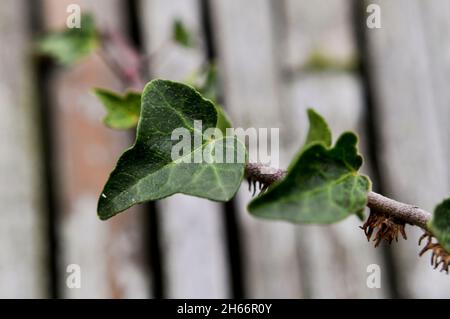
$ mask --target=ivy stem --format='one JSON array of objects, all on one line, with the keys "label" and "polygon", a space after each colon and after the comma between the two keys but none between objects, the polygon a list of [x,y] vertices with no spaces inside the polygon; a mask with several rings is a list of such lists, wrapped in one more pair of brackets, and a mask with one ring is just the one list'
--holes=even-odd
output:
[{"label": "ivy stem", "polygon": [[432,214],[416,206],[407,204],[400,202],[394,200],[372,191],[368,193],[368,201],[367,206],[372,209],[382,212],[388,215],[392,216],[405,222],[419,227],[429,232],[428,223],[431,219]]},{"label": "ivy stem", "polygon": [[130,44],[127,39],[124,38],[122,34],[113,30],[103,30],[100,35],[101,49],[99,54],[102,59],[124,86],[138,90],[142,90],[145,84],[142,78],[141,72],[144,69],[147,62],[137,48]]},{"label": "ivy stem", "polygon": [[[368,192],[368,198],[367,205],[369,208],[393,217],[405,222],[419,227],[428,232],[429,232],[428,225],[432,215],[428,212],[416,206],[399,202],[372,191]],[[246,178],[253,181],[257,181],[268,186],[275,182],[283,179],[287,174],[286,170],[278,169],[261,164],[255,163],[247,163],[245,171]]]}]

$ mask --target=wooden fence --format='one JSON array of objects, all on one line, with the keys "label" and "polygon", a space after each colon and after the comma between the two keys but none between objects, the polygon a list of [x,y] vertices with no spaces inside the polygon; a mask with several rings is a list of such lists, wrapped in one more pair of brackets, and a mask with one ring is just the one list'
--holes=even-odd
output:
[{"label": "wooden fence", "polygon": [[[430,268],[428,258],[419,258],[417,240],[420,234],[408,227],[409,240],[376,249],[366,241],[358,219],[353,217],[333,226],[302,226],[254,219],[245,210],[250,197],[245,183],[233,202],[225,204],[179,195],[148,205],[142,205],[107,222],[100,222],[96,215],[96,201],[103,185],[122,150],[132,143],[132,135],[105,128],[99,121],[105,111],[89,92],[91,87],[104,87],[121,90],[121,85],[95,54],[69,70],[43,64],[32,55],[33,40],[43,31],[64,26],[67,6],[73,2],[93,13],[100,26],[119,29],[132,38],[147,52],[157,51],[163,62],[156,58],[149,64],[150,76],[181,80],[207,61],[216,60],[220,71],[223,103],[237,127],[280,127],[280,166],[286,166],[303,141],[306,129],[305,109],[312,105],[328,119],[335,134],[351,129],[358,131],[366,161],[364,169],[374,180],[376,189],[399,200],[416,204],[429,210],[450,193],[450,90],[450,3],[445,0],[334,0],[320,1],[298,0],[93,0],[2,0],[0,4],[0,138],[0,298],[144,298],[161,297],[184,298],[327,298],[450,297],[449,277]],[[170,42],[172,21],[177,17],[196,33],[200,48],[191,50],[163,44]],[[378,4],[381,9],[381,29],[369,29],[366,25],[368,4]],[[381,266],[382,288],[369,288],[366,283],[370,264]],[[68,288],[66,281],[70,264],[81,266],[81,288]]]}]

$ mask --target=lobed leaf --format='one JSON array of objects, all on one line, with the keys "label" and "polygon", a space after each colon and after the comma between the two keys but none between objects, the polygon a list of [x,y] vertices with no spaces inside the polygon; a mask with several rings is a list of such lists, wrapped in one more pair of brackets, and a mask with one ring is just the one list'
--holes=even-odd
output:
[{"label": "lobed leaf", "polygon": [[[118,130],[136,127],[140,116],[141,100],[142,93],[136,92],[129,92],[124,95],[123,96],[114,92],[104,89],[97,88],[92,90],[102,103],[107,111],[107,115],[104,117],[103,121],[105,125],[113,129],[118,129]],[[221,130],[223,135],[226,135],[226,129],[231,127],[231,123],[229,117],[220,105],[215,105],[218,119],[217,120],[217,128]]]},{"label": "lobed leaf", "polygon": [[[212,158],[216,143],[223,143],[225,150],[235,154],[246,154],[245,146],[234,137],[210,138],[205,138],[200,146],[179,160],[172,160],[171,155],[173,143],[171,137],[173,129],[180,128],[185,128],[192,134],[196,132],[202,134],[209,128],[217,127],[218,121],[218,111],[212,102],[203,98],[196,90],[184,84],[161,80],[153,80],[145,88],[142,95],[141,114],[137,130],[137,137],[134,146],[122,155],[105,186],[98,203],[98,215],[103,221],[136,204],[147,201],[160,199],[177,193],[181,193],[219,201],[227,201],[233,197],[243,179],[245,163],[220,163],[216,162],[184,163],[183,159],[187,157],[193,158],[201,152],[207,157]],[[198,132],[194,125],[194,120],[202,120],[202,132]]]},{"label": "lobed leaf", "polygon": [[438,240],[441,245],[446,251],[450,253],[450,198],[445,200],[435,208],[432,220],[430,222],[429,227],[433,234]]},{"label": "lobed leaf", "polygon": [[73,64],[94,51],[99,45],[99,39],[93,17],[88,14],[83,14],[81,18],[81,28],[69,28],[66,30],[59,32],[55,32],[48,35],[39,40],[37,45],[38,51],[42,54],[48,55],[54,58],[62,65],[69,66]]},{"label": "lobed leaf", "polygon": [[248,209],[251,214],[259,217],[285,220],[296,223],[316,223],[320,224],[337,222],[352,214],[361,215],[367,203],[367,195],[371,187],[371,183],[367,177],[357,174],[364,160],[357,152],[357,136],[350,132],[344,133],[338,140],[333,148],[328,147],[331,143],[331,135],[325,121],[315,111],[309,110],[310,128],[306,143],[289,167],[286,177],[280,182],[276,183],[266,192],[258,196],[249,204]]},{"label": "lobed leaf", "polygon": [[141,93],[135,92],[129,92],[122,96],[111,91],[98,88],[93,90],[95,95],[96,95],[105,107],[107,111],[107,115],[104,117],[103,121],[105,125],[113,129],[127,129],[135,127],[139,120],[141,104]]}]

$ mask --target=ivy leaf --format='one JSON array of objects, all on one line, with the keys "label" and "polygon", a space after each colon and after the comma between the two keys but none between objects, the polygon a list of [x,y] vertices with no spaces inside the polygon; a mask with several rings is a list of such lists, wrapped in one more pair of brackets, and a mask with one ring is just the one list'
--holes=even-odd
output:
[{"label": "ivy leaf", "polygon": [[450,198],[445,200],[435,208],[432,220],[430,222],[429,227],[433,234],[438,240],[442,247],[448,252],[450,252]]},{"label": "ivy leaf", "polygon": [[248,209],[251,214],[259,217],[285,220],[296,223],[313,223],[320,224],[333,223],[341,220],[352,214],[362,214],[367,202],[367,195],[371,187],[368,177],[357,175],[363,161],[357,150],[357,136],[350,132],[344,133],[338,140],[333,148],[327,147],[332,135],[327,133],[329,127],[323,125],[325,122],[312,111],[308,111],[311,126],[306,145],[299,153],[291,164],[286,177],[281,181],[271,186],[267,192],[261,194],[249,204]]},{"label": "ivy leaf", "polygon": [[88,14],[83,14],[81,18],[81,28],[69,28],[66,30],[49,34],[38,41],[38,51],[43,54],[53,57],[62,65],[69,66],[73,64],[94,51],[99,45],[99,37],[95,27],[94,18]]},{"label": "ivy leaf", "polygon": [[96,95],[105,107],[108,113],[104,118],[103,121],[105,125],[113,129],[127,129],[135,127],[139,120],[141,104],[141,93],[135,92],[129,92],[122,96],[108,90],[98,88],[93,90],[95,95]]},{"label": "ivy leaf", "polygon": [[[139,120],[141,104],[141,93],[137,92],[128,92],[123,96],[109,90],[97,88],[93,90],[94,93],[99,99],[105,107],[108,113],[103,120],[104,124],[110,128],[119,130],[132,128],[136,126]],[[215,105],[217,113],[217,128],[221,130],[224,136],[226,133],[226,129],[231,127],[231,122],[227,114],[220,105]]]},{"label": "ivy leaf", "polygon": [[194,37],[180,19],[176,19],[174,22],[173,27],[173,40],[180,45],[188,48],[192,48],[195,47],[195,42]]},{"label": "ivy leaf", "polygon": [[[105,186],[98,203],[98,215],[103,221],[136,204],[147,201],[160,199],[178,193],[182,193],[218,201],[228,201],[233,197],[243,179],[246,158],[241,162],[229,163],[209,162],[214,155],[216,145],[224,144],[223,154],[229,152],[236,157],[239,154],[246,156],[245,146],[234,137],[211,138],[206,132],[207,128],[217,128],[218,118],[217,109],[211,101],[205,99],[193,88],[183,84],[164,80],[154,80],[145,87],[142,95],[141,114],[137,130],[137,137],[134,145],[122,155]],[[192,134],[198,133],[203,138],[199,147],[194,144],[193,151],[185,153],[182,158],[173,160],[171,155],[174,142],[171,138],[173,130],[182,127]],[[202,153],[204,161],[200,163],[185,163],[184,160],[195,158]],[[202,121],[202,128],[200,132],[194,121]]]}]

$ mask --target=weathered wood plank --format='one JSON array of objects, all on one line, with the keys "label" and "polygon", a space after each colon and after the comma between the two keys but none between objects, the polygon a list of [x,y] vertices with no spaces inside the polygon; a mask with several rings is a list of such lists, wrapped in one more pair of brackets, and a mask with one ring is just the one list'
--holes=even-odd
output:
[{"label": "weathered wood plank", "polygon": [[[285,25],[281,33],[284,37],[284,47],[287,53],[285,63],[289,76],[286,85],[286,109],[285,125],[290,137],[288,146],[290,158],[297,152],[306,136],[307,126],[306,109],[311,106],[325,116],[334,133],[334,140],[343,132],[349,130],[356,130],[360,136],[361,152],[364,153],[365,135],[364,126],[365,110],[362,85],[360,79],[353,68],[357,55],[352,22],[352,2],[341,0],[334,0],[320,3],[303,0],[285,0],[283,9]],[[372,244],[367,242],[363,233],[359,227],[362,223],[355,216],[337,224],[324,227],[302,226],[298,234],[302,255],[306,256],[307,289],[310,297],[315,298],[376,298],[388,295],[388,285],[382,284],[382,289],[370,289],[366,284],[368,265],[375,264],[385,266],[379,250],[374,249]],[[364,171],[370,175],[370,164],[366,158]],[[325,61],[319,69],[315,69],[318,58]]]},{"label": "weathered wood plank", "polygon": [[[96,215],[96,205],[97,199],[108,176],[122,150],[132,142],[128,133],[114,132],[103,126],[100,120],[104,113],[103,108],[89,92],[92,87],[103,87],[120,90],[120,85],[98,56],[91,56],[70,69],[58,71],[51,80],[54,111],[54,139],[56,154],[57,189],[61,204],[58,211],[59,231],[61,290],[64,298],[144,298],[150,296],[149,276],[145,257],[148,250],[144,245],[143,233],[144,225],[143,212],[137,209],[118,216],[107,222],[101,222]],[[98,0],[100,1],[78,1],[83,11],[93,12],[100,27],[108,26],[124,32],[121,1]],[[60,28],[65,26],[67,6],[75,1],[45,0],[45,21],[50,28]],[[66,285],[66,268],[68,264],[78,264],[81,268],[81,289],[69,289]]]},{"label": "weathered wood plank", "polygon": [[[450,62],[448,57],[450,50],[450,42],[448,39],[448,30],[450,30],[450,2],[444,0],[434,1],[433,6],[425,2],[420,2],[423,21],[426,45],[429,56],[429,64],[432,75],[432,86],[437,116],[439,131],[443,144],[442,146],[446,153],[445,158],[450,158],[450,142],[447,138],[450,134],[450,92],[447,85],[450,78]],[[450,175],[450,168],[448,172]]]},{"label": "weathered wood plank", "polygon": [[[165,286],[166,296],[172,298],[225,298],[230,297],[230,278],[225,240],[222,210],[222,205],[205,200],[181,195],[176,196],[157,202],[161,220],[162,252],[164,256]],[[144,37],[148,53],[157,51],[150,66],[152,76],[184,81],[206,61],[202,49],[187,49],[178,47],[171,42],[172,26],[175,18],[181,19],[186,26],[197,34],[200,45],[202,40],[199,1],[187,0],[166,1],[162,0],[145,0],[141,2]]]},{"label": "weathered wood plank", "polygon": [[283,20],[278,22],[284,24],[284,31],[282,35],[290,40],[286,41],[285,53],[285,57],[284,61],[286,66],[294,70],[300,68],[309,62],[312,56],[322,54],[333,59],[336,62],[344,63],[356,57],[356,44],[353,36],[352,13],[352,3],[346,0],[338,0],[314,2],[308,1],[286,0],[282,0],[283,6]]},{"label": "weathered wood plank", "polygon": [[[232,0],[225,1],[217,0],[211,2],[215,25],[215,34],[219,51],[219,64],[223,81],[226,107],[234,121],[235,127],[275,128],[281,127],[280,136],[285,136],[286,131],[282,125],[284,119],[280,114],[281,103],[279,83],[279,72],[275,54],[275,40],[273,36],[270,1],[250,0],[246,1]],[[257,298],[292,298],[304,296],[301,283],[300,270],[295,234],[295,226],[280,222],[270,222],[255,219],[247,214],[246,206],[251,198],[244,184],[238,195],[238,217],[241,224],[244,249],[243,264],[243,274],[246,297]],[[281,150],[281,161],[285,161],[283,150]]]},{"label": "weathered wood plank", "polygon": [[0,40],[3,45],[0,55],[0,143],[2,151],[0,158],[0,200],[2,204],[2,211],[0,215],[0,298],[43,298],[48,296],[44,266],[46,255],[43,207],[42,167],[41,161],[37,107],[33,102],[33,86],[29,51],[30,35],[25,22],[28,2],[9,0],[0,2]]},{"label": "weathered wood plank", "polygon": [[[371,70],[374,84],[381,164],[382,180],[386,194],[400,200],[418,205],[431,211],[437,203],[450,194],[449,166],[444,155],[448,142],[444,145],[448,127],[448,107],[447,88],[437,82],[448,78],[448,56],[448,47],[447,30],[440,27],[447,25],[450,12],[445,1],[435,1],[431,2],[398,0],[388,1],[371,1],[381,6],[382,28],[367,31]],[[450,293],[447,276],[431,269],[428,258],[418,258],[417,253],[419,248],[416,241],[420,232],[408,228],[410,239],[395,247],[395,254],[398,258],[398,277],[402,295],[407,297],[448,298]],[[445,62],[446,68],[438,72],[437,61]],[[440,23],[435,24],[435,17]]]}]

